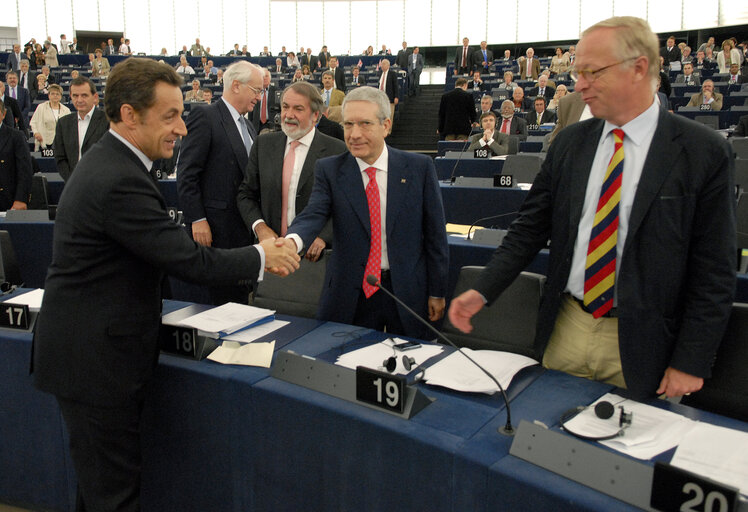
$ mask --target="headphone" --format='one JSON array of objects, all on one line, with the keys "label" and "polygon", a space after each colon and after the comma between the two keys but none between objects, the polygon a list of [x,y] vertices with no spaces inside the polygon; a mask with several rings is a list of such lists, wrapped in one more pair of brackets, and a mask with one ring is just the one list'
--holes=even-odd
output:
[{"label": "headphone", "polygon": [[[572,431],[565,424],[580,413],[590,407],[588,406],[579,406],[563,413],[560,419],[560,427],[572,435],[578,438],[589,441],[601,441],[608,440],[623,436],[625,429],[629,427],[632,423],[633,413],[627,413],[623,406],[619,406],[620,412],[618,421],[619,425],[619,429],[616,433],[609,435],[596,437],[583,435]],[[596,417],[605,420],[610,419],[615,414],[615,406],[611,403],[607,401],[602,401],[597,403],[594,407]]]},{"label": "headphone", "polygon": [[[413,357],[410,357],[404,354],[401,359],[404,369],[409,372],[416,368],[418,365]],[[383,361],[383,366],[389,373],[393,373],[397,367],[397,356],[393,355]],[[413,381],[415,382],[422,380],[425,374],[425,369],[420,371],[420,376]]]}]

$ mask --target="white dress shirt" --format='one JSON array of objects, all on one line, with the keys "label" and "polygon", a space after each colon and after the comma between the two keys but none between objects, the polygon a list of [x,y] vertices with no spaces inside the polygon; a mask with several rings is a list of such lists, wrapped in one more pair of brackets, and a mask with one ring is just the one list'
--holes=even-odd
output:
[{"label": "white dress shirt", "polygon": [[[619,221],[617,239],[616,264],[616,287],[618,279],[622,254],[626,239],[630,214],[645,161],[657,126],[660,107],[654,99],[652,105],[637,117],[620,127],[625,135],[623,143],[624,159],[619,207]],[[598,145],[589,176],[585,197],[572,259],[571,268],[565,291],[581,300],[584,296],[585,266],[592,227],[606,170],[614,151],[614,139],[612,131],[618,127],[606,121]]]},{"label": "white dress shirt", "polygon": [[78,122],[78,140],[79,152],[78,159],[80,160],[82,153],[82,147],[85,136],[89,127],[92,115],[95,107],[93,107],[82,119],[79,113],[76,113],[76,118]]}]

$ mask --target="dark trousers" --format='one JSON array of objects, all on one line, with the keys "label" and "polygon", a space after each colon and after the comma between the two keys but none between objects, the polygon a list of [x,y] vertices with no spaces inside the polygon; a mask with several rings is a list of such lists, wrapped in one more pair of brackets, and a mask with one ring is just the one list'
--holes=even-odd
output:
[{"label": "dark trousers", "polygon": [[[362,289],[359,295],[356,311],[354,317],[353,324],[358,326],[365,327],[380,331],[385,331],[390,334],[406,335],[400,319],[396,304],[385,292],[378,290],[370,297],[367,300]],[[389,271],[382,271],[381,284],[389,290],[392,290],[390,274]]]},{"label": "dark trousers", "polygon": [[70,437],[70,450],[78,480],[77,512],[135,512],[140,510],[141,448],[140,441],[140,423],[142,411],[142,400],[120,407],[105,408],[92,406],[57,397],[58,402]]}]

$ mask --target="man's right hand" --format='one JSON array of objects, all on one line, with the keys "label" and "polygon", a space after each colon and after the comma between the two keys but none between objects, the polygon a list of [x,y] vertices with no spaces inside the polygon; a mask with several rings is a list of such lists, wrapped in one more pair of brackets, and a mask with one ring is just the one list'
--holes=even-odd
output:
[{"label": "man's right hand", "polygon": [[470,318],[476,314],[483,307],[485,303],[481,294],[474,289],[470,289],[451,301],[448,316],[451,323],[457,328],[463,332],[467,333],[471,332],[473,328],[470,322]]},{"label": "man's right hand", "polygon": [[201,220],[203,221],[192,222],[192,235],[194,240],[199,244],[205,246],[212,246],[212,235],[211,230],[209,224],[207,220]]},{"label": "man's right hand", "polygon": [[300,257],[297,253],[296,245],[292,240],[284,238],[278,238],[276,239],[267,239],[259,243],[265,251],[265,265],[268,271],[281,276],[286,276],[298,269],[299,265]]}]

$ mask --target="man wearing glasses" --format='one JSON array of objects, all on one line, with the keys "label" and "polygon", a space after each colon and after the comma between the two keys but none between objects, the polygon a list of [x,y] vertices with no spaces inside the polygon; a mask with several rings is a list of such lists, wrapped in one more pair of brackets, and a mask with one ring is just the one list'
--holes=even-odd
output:
[{"label": "man wearing glasses", "polygon": [[671,398],[699,390],[708,376],[729,317],[735,281],[735,207],[729,153],[726,142],[709,129],[660,109],[654,99],[659,68],[657,40],[644,20],[629,17],[611,18],[586,30],[577,47],[574,76],[577,90],[596,118],[576,123],[559,132],[516,221],[473,288],[452,301],[449,316],[454,325],[469,333],[471,317],[487,303],[492,303],[550,240],[549,270],[536,333],[536,349],[546,367],[626,387],[638,396],[664,394]]},{"label": "man wearing glasses", "polygon": [[[245,115],[252,110],[260,97],[263,85],[263,69],[246,61],[237,61],[228,67],[224,73],[222,98],[208,106],[191,111],[186,122],[188,133],[183,140],[177,163],[178,175],[177,182],[179,202],[194,240],[201,245],[222,248],[231,248],[251,245],[254,237],[244,224],[236,203],[238,189],[243,179],[250,149],[257,136],[255,128]],[[247,304],[249,289],[245,286],[211,286],[209,290],[213,304],[219,305],[230,301]]]}]

